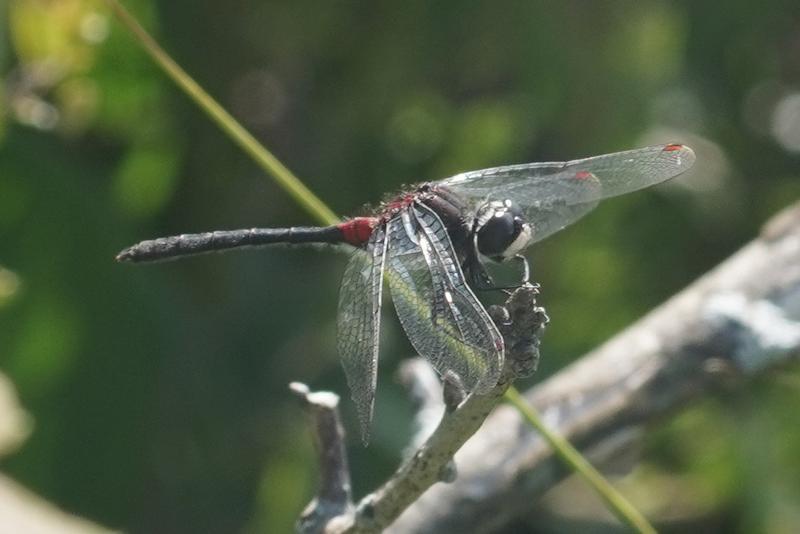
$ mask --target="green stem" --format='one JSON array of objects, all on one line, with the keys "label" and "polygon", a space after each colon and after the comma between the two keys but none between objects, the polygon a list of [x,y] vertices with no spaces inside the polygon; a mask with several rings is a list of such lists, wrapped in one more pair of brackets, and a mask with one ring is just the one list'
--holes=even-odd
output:
[{"label": "green stem", "polygon": [[[145,50],[159,66],[206,114],[264,170],[270,175],[310,214],[323,224],[335,224],[340,219],[317,197],[286,167],[264,147],[219,104],[194,81],[157,43],[117,0],[106,0],[112,11],[134,36]],[[511,387],[506,393],[506,399],[520,411],[531,426],[538,430],[560,458],[575,471],[582,475],[600,495],[617,517],[636,531],[649,534],[656,532],[643,516],[621,495],[563,438],[549,431],[515,388]]]},{"label": "green stem", "polygon": [[284,165],[262,145],[218,103],[207,93],[168,55],[127,10],[116,0],[105,0],[123,25],[132,33],[144,49],[165,73],[237,144],[265,171],[275,179],[306,211],[323,224],[336,224],[340,218],[317,197]]},{"label": "green stem", "polygon": [[547,428],[536,411],[519,392],[516,388],[512,387],[505,392],[505,399],[517,409],[528,423],[539,432],[554,450],[557,456],[575,472],[579,474],[592,487],[618,519],[635,531],[644,534],[656,534],[656,530],[638,510],[620,493],[563,437]]}]

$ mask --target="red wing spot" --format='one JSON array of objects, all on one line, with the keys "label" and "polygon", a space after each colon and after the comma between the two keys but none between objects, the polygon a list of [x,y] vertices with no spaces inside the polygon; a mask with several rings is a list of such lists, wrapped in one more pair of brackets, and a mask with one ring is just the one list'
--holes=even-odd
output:
[{"label": "red wing spot", "polygon": [[378,220],[372,217],[358,217],[338,225],[343,235],[346,242],[354,246],[360,246],[367,242]]},{"label": "red wing spot", "polygon": [[678,151],[684,148],[682,144],[667,144],[663,149],[664,152],[671,152]]},{"label": "red wing spot", "polygon": [[575,179],[583,181],[583,180],[587,180],[593,177],[593,173],[586,171],[580,171],[575,174]]}]

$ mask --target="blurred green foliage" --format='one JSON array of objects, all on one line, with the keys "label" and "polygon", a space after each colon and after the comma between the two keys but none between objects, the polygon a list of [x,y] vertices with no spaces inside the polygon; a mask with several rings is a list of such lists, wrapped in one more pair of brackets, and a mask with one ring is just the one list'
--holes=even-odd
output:
[{"label": "blurred green foliage", "polygon": [[[291,379],[346,393],[334,348],[336,296],[344,258],[319,250],[276,249],[136,268],[113,263],[117,250],[146,237],[211,229],[302,224],[312,222],[163,77],[97,0],[11,0],[0,6],[0,366],[16,383],[37,427],[23,450],[3,462],[3,469],[60,506],[111,526],[141,532],[286,532],[313,491],[316,473],[306,427],[285,386]],[[767,216],[800,197],[800,118],[778,120],[775,110],[800,92],[800,9],[795,1],[682,2],[617,0],[605,2],[373,2],[129,0],[125,3],[190,73],[340,214],[356,214],[404,185],[469,169],[516,162],[573,158],[658,142],[681,141],[695,146],[697,169],[677,183],[609,202],[578,224],[536,247],[530,254],[551,318],[537,381],[561,368],[705,272],[754,235]],[[795,421],[800,385],[794,369],[682,414],[650,435],[644,460],[651,469],[692,482],[696,514],[719,532],[789,532],[800,523],[800,428]],[[374,441],[367,451],[352,443],[356,493],[365,492],[392,471],[409,432],[409,402],[391,379],[395,363],[411,351],[393,319],[387,319]],[[354,429],[352,406],[343,404],[348,423]]]}]

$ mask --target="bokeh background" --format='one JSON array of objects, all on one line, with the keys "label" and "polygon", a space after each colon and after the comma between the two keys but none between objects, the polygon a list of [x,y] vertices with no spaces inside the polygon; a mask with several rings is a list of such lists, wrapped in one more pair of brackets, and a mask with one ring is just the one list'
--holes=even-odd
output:
[{"label": "bokeh background", "polygon": [[[334,344],[337,290],[346,257],[330,249],[276,248],[142,267],[114,264],[116,251],[143,238],[190,231],[315,223],[160,73],[99,0],[10,0],[0,4],[0,368],[13,382],[35,425],[27,442],[0,464],[4,472],[61,507],[110,527],[136,532],[286,532],[313,493],[316,475],[308,427],[285,385],[294,379],[347,395]],[[575,158],[661,142],[688,142],[699,155],[695,171],[667,185],[606,203],[584,220],[531,250],[530,256],[552,321],[544,340],[541,368],[530,384],[557,371],[694,280],[752,238],[769,216],[800,197],[800,5],[795,0],[480,2],[406,0],[394,2],[127,0],[125,4],[190,73],[339,214],[358,214],[406,184],[498,164]],[[709,400],[651,428],[628,495],[717,532],[794,532],[800,525],[800,374],[795,366]],[[367,492],[394,469],[410,431],[410,403],[392,377],[398,361],[411,352],[387,306],[376,423],[369,449],[358,446],[353,406],[344,402],[356,494]],[[555,528],[532,520],[530,533]]]}]

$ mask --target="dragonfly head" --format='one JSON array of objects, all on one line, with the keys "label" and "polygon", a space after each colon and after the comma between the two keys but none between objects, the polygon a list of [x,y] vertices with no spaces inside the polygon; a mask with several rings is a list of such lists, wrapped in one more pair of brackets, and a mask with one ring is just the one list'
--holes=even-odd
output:
[{"label": "dragonfly head", "polygon": [[479,253],[496,261],[502,262],[515,256],[530,244],[532,237],[532,231],[530,226],[525,220],[522,210],[510,200],[486,202],[479,208],[475,222],[474,231],[476,246]]}]

